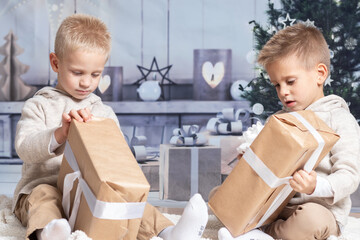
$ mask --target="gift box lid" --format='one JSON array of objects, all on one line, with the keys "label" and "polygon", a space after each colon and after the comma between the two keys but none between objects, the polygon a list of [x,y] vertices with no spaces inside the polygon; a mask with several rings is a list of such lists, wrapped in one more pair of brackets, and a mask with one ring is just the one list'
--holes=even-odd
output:
[{"label": "gift box lid", "polygon": [[[299,114],[305,117],[308,122],[311,122],[311,126],[316,130],[322,132],[331,134],[329,135],[331,136],[336,135],[333,130],[323,121],[318,117],[316,115],[313,111],[308,110],[304,110],[302,111],[298,111]],[[305,126],[303,122],[302,122],[297,118],[294,115],[286,113],[282,113],[280,114],[276,114],[271,116],[270,119],[278,119],[278,120],[288,124],[296,127],[300,130],[306,132],[304,131],[309,131],[308,127]]]}]

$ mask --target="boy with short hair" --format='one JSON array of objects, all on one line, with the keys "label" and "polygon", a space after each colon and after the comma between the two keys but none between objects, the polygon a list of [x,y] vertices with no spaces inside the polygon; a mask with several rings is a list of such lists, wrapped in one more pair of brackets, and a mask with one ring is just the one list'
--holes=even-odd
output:
[{"label": "boy with short hair", "polygon": [[[323,85],[329,75],[330,63],[330,58],[328,46],[321,32],[315,27],[300,23],[284,29],[275,34],[265,45],[258,56],[258,62],[265,67],[271,82],[276,89],[278,96],[284,107],[280,113],[303,110],[311,110],[334,130],[341,137],[315,170],[309,173],[302,170],[297,171],[290,181],[290,185],[297,193],[281,213],[276,221],[262,228],[264,232],[277,239],[295,240],[308,239],[326,239],[331,235],[339,236],[346,222],[351,209],[351,201],[350,196],[357,188],[359,184],[360,168],[360,132],[358,123],[350,112],[346,103],[341,97],[333,95],[324,96]],[[229,237],[227,229],[220,229],[219,234],[219,239],[248,239],[245,235],[235,238]]]},{"label": "boy with short hair", "polygon": [[[22,177],[17,186],[14,194],[13,209],[15,214],[27,229],[26,239],[55,240],[65,240],[70,236],[71,230],[68,222],[64,217],[61,201],[61,194],[56,186],[60,166],[70,124],[74,120],[86,122],[91,120],[92,116],[110,118],[119,125],[118,119],[112,109],[108,106],[104,105],[99,97],[92,93],[97,87],[110,52],[111,38],[105,24],[97,18],[86,15],[75,14],[65,19],[57,32],[55,43],[55,53],[50,53],[50,63],[53,70],[58,76],[58,82],[55,88],[46,87],[38,91],[33,98],[26,101],[17,128],[15,143],[15,147],[19,156],[23,161]],[[200,195],[196,194],[190,200],[184,211],[183,216],[175,226],[155,208],[148,204],[146,205],[137,238],[143,240],[147,240],[154,236],[159,236],[166,240],[199,239],[208,220],[207,207]]]}]

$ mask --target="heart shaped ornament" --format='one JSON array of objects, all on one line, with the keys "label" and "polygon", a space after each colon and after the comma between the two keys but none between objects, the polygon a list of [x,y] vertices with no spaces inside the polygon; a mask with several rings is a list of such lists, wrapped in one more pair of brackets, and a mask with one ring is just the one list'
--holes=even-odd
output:
[{"label": "heart shaped ornament", "polygon": [[107,89],[108,89],[111,83],[111,79],[109,75],[106,75],[102,76],[99,83],[98,88],[102,95]]},{"label": "heart shaped ornament", "polygon": [[208,61],[204,63],[202,67],[202,75],[206,82],[211,88],[215,88],[222,80],[224,76],[225,72],[224,62],[217,62],[214,67],[213,64],[210,62]]}]

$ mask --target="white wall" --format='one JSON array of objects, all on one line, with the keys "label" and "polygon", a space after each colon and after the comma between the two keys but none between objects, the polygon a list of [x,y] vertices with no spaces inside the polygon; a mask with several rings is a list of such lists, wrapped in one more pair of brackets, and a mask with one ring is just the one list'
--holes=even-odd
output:
[{"label": "white wall", "polygon": [[[113,42],[112,52],[108,64],[112,66],[123,66],[125,82],[130,83],[135,82],[141,75],[136,65],[150,66],[153,57],[156,57],[160,67],[164,67],[170,64],[174,65],[170,71],[170,78],[180,83],[191,83],[193,74],[193,50],[199,48],[231,48],[233,57],[232,72],[233,80],[242,79],[249,80],[254,76],[253,65],[246,60],[246,54],[252,50],[253,44],[252,32],[248,22],[255,19],[265,24],[267,17],[265,13],[268,0],[130,0],[1,0],[0,5],[0,46],[6,43],[3,38],[12,29],[18,38],[16,43],[26,51],[17,57],[23,63],[31,66],[26,74],[22,75],[22,79],[29,84],[46,84],[49,79],[54,80],[57,76],[51,72],[48,61],[48,54],[53,48],[53,39],[59,23],[67,16],[74,12],[75,4],[78,13],[86,13],[100,17],[108,26],[112,34]],[[279,0],[275,0],[275,6],[280,6]],[[0,53],[0,62],[4,57]]]}]

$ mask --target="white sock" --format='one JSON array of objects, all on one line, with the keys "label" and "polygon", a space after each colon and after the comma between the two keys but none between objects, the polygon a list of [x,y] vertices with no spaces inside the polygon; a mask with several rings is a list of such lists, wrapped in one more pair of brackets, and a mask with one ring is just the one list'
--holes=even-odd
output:
[{"label": "white sock", "polygon": [[208,211],[207,206],[200,194],[195,194],[189,201],[186,206],[180,219],[176,225],[166,228],[158,235],[165,240],[195,240],[200,239],[206,226],[208,219]]},{"label": "white sock", "polygon": [[37,230],[36,233],[38,240],[66,240],[70,237],[71,233],[71,228],[67,220],[65,219],[55,219],[50,222],[41,230]]},{"label": "white sock", "polygon": [[244,234],[234,238],[228,230],[224,227],[218,231],[218,236],[219,240],[274,240],[271,236],[265,233],[258,229],[255,229],[248,232]]}]

